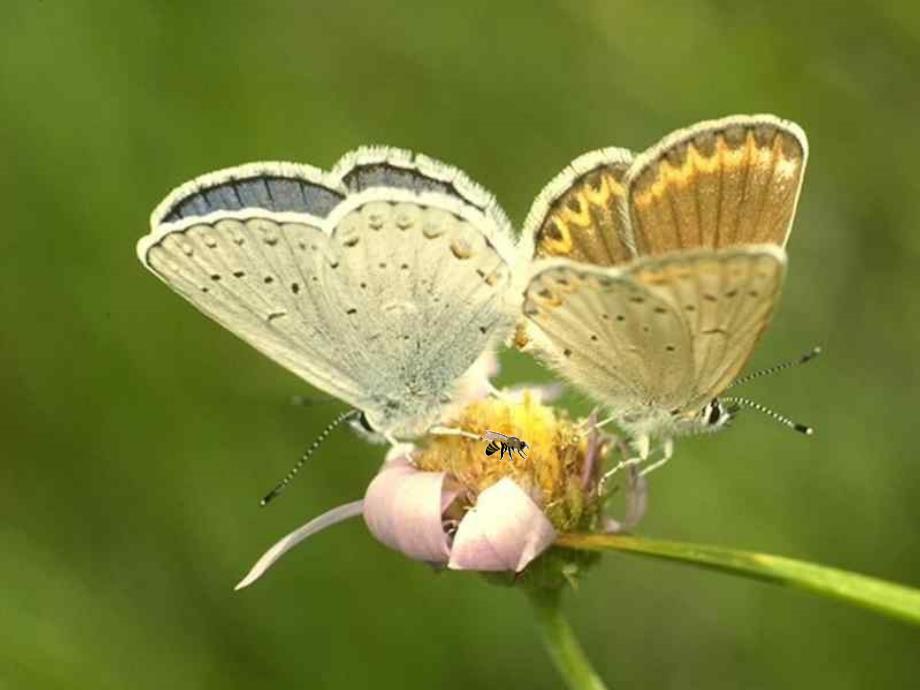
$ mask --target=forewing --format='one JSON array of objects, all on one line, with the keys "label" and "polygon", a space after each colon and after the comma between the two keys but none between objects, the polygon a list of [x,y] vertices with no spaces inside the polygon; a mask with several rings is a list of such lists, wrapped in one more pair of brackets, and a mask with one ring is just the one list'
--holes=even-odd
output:
[{"label": "forewing", "polygon": [[335,341],[335,320],[341,317],[330,309],[321,284],[327,264],[335,261],[336,249],[322,230],[305,223],[282,223],[270,218],[213,218],[209,221],[171,227],[146,238],[139,249],[142,259],[151,270],[200,310],[265,354],[314,385],[353,404],[357,404],[362,396],[360,383],[350,372]]},{"label": "forewing", "polygon": [[622,413],[654,406],[669,410],[685,396],[693,376],[690,333],[682,316],[670,300],[657,294],[635,279],[628,270],[595,267],[564,260],[538,263],[525,294],[524,313],[531,325],[529,332],[534,353],[578,387]]},{"label": "forewing", "polygon": [[626,178],[626,201],[632,230],[639,256],[658,255],[675,249],[716,248],[762,243],[785,247],[791,227],[802,182],[807,156],[807,142],[804,132],[796,124],[768,115],[730,117],[701,123],[670,135],[657,145],[637,157]]},{"label": "forewing", "polygon": [[624,176],[632,160],[632,153],[623,149],[609,148],[588,153],[574,160],[541,191],[531,208],[524,226],[524,236],[532,239],[535,257],[561,257],[603,266],[623,263],[634,257],[633,241],[629,233],[628,223],[622,212],[625,195]]},{"label": "forewing", "polygon": [[679,404],[684,411],[695,410],[721,393],[737,377],[752,353],[771,317],[781,292],[786,262],[784,251],[772,245],[762,245],[743,248],[712,251],[681,252],[661,259],[641,261],[632,271],[634,278],[662,300],[668,302],[675,313],[681,313],[691,337],[693,374],[687,398]]}]

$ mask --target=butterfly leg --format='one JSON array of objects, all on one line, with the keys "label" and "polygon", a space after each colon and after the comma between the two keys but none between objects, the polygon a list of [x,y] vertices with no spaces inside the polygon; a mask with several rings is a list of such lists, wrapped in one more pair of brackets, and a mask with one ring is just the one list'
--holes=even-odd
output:
[{"label": "butterfly leg", "polygon": [[673,457],[674,445],[673,439],[669,438],[663,442],[661,449],[661,457],[653,463],[642,469],[639,476],[643,477],[647,475],[651,472],[663,466]]},{"label": "butterfly leg", "polygon": [[602,476],[598,484],[598,492],[602,495],[605,491],[606,482],[615,474],[620,470],[638,465],[644,462],[648,459],[650,451],[650,439],[646,434],[633,439],[630,444],[631,450],[635,453],[632,457],[622,460]]},{"label": "butterfly leg", "polygon": [[591,417],[589,417],[576,426],[579,430],[587,432],[594,430],[598,430],[616,420],[616,416],[612,415],[598,422],[591,423]]},{"label": "butterfly leg", "polygon": [[434,426],[429,428],[428,433],[433,435],[454,436],[460,436],[476,440],[480,440],[480,436],[471,432],[456,427]]}]

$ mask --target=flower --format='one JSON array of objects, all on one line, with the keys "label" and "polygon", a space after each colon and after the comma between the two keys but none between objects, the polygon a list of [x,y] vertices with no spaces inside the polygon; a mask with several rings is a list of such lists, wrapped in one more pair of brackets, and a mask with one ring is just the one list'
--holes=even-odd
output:
[{"label": "flower", "polygon": [[579,426],[565,414],[539,401],[546,392],[524,390],[517,393],[469,402],[450,423],[476,436],[491,428],[527,441],[528,457],[508,461],[484,455],[484,444],[465,436],[429,435],[419,447],[404,444],[393,447],[361,500],[347,503],[322,514],[280,540],[261,557],[236,589],[252,584],[285,553],[308,537],[351,517],[362,515],[371,534],[379,541],[413,559],[449,569],[520,573],[551,546],[561,531],[618,531],[635,523],[645,509],[644,482],[633,472],[627,497],[627,519],[621,524],[604,517],[602,508],[607,497],[599,493],[600,460],[611,440],[593,428],[594,417]]}]

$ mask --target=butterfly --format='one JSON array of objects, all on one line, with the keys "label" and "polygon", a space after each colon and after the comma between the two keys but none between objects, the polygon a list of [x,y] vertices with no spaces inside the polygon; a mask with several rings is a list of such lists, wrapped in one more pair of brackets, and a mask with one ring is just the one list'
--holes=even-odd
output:
[{"label": "butterfly", "polygon": [[[636,156],[623,149],[603,149],[577,158],[540,193],[533,205],[524,228],[534,259],[523,303],[524,326],[516,342],[612,410],[613,418],[631,439],[635,454],[627,464],[647,461],[653,440],[659,440],[663,457],[645,470],[650,471],[672,457],[674,436],[724,429],[741,405],[761,407],[744,399],[719,399],[747,362],[777,305],[786,271],[786,246],[799,195],[808,152],[805,133],[795,124],[766,114],[703,122],[665,137],[659,144]],[[775,413],[770,413],[784,423],[795,424]]]},{"label": "butterfly", "polygon": [[521,297],[510,288],[518,250],[507,218],[492,196],[460,171],[428,157],[389,147],[367,147],[345,154],[330,172],[292,163],[253,163],[206,174],[176,188],[152,213],[150,233],[138,241],[137,252],[142,263],[193,306],[302,379],[360,411],[362,425],[393,442],[423,434],[438,422],[463,374],[511,330]]}]

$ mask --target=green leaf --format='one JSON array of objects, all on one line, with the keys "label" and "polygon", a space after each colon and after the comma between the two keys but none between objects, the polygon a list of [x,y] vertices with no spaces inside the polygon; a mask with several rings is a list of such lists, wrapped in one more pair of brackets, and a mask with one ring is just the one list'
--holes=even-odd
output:
[{"label": "green leaf", "polygon": [[633,536],[571,533],[560,535],[555,545],[569,548],[596,551],[623,551],[680,562],[803,589],[825,596],[838,599],[916,624],[920,624],[920,590],[870,577],[794,559],[715,546],[647,539]]}]

